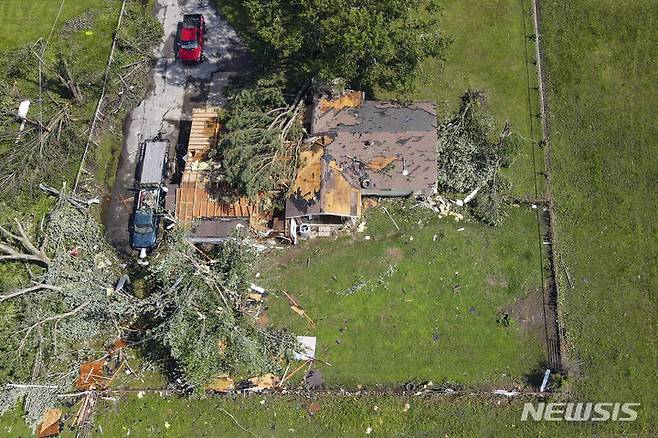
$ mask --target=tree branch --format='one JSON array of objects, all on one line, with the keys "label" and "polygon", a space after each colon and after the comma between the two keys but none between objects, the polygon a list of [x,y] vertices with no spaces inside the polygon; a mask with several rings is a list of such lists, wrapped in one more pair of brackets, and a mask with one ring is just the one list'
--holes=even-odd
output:
[{"label": "tree branch", "polygon": [[5,243],[9,243],[13,241],[18,242],[28,252],[26,253],[20,252],[6,244],[0,244],[0,250],[6,254],[0,257],[0,261],[5,260],[30,261],[32,262],[41,263],[47,266],[50,264],[50,258],[42,250],[37,248],[31,241],[29,237],[17,219],[15,219],[19,235],[13,233],[0,225],[0,231],[5,237]]},{"label": "tree branch", "polygon": [[0,302],[2,302],[16,297],[24,294],[39,290],[43,290],[43,289],[55,291],[60,291],[64,290],[60,287],[46,284],[38,284],[33,286],[17,290],[12,292],[8,294],[0,295]]}]

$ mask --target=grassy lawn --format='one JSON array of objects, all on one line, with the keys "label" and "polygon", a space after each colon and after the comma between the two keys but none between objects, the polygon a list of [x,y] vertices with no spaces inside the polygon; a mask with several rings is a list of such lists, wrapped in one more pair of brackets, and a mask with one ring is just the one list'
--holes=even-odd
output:
[{"label": "grassy lawn", "polygon": [[[520,422],[524,400],[481,400],[466,396],[436,400],[379,396],[362,398],[317,396],[313,400],[291,396],[256,396],[232,400],[223,398],[195,399],[171,397],[163,398],[156,394],[147,394],[142,398],[131,396],[119,397],[119,403],[100,401],[95,421],[94,436],[113,437],[181,437],[185,436],[206,437],[228,436],[233,437],[345,437],[366,436],[367,430],[371,427],[370,437],[463,437],[486,436],[509,437],[529,436],[548,437],[589,437],[607,433],[621,436],[628,431],[628,423],[608,423]],[[4,432],[13,437],[30,437],[16,411],[0,418],[0,433]],[[311,401],[316,402],[320,410],[313,415],[308,414]],[[65,438],[75,436],[75,432],[67,429],[60,436]],[[247,432],[236,425],[235,420],[239,423]]]},{"label": "grassy lawn", "polygon": [[[543,332],[537,324],[529,328],[518,323],[521,318],[541,315],[522,315],[507,308],[517,300],[527,301],[539,297],[540,282],[533,224],[534,216],[526,207],[514,208],[505,226],[494,230],[475,223],[456,222],[453,217],[440,219],[432,213],[395,203],[387,205],[400,228],[400,233],[380,208],[375,208],[367,215],[367,230],[335,240],[316,240],[305,243],[293,254],[285,253],[277,264],[273,265],[271,256],[263,261],[261,282],[273,291],[286,291],[297,297],[318,327],[310,330],[304,319],[291,310],[287,300],[279,293],[269,299],[269,317],[274,325],[288,327],[298,334],[318,336],[318,356],[334,366],[320,366],[329,384],[347,385],[385,383],[400,384],[411,379],[448,380],[465,384],[517,382],[538,366],[543,356]],[[512,317],[512,326],[506,327],[496,321],[505,309]],[[365,286],[348,296],[345,291],[359,283]]]},{"label": "grassy lawn", "polygon": [[[11,49],[36,40],[41,37],[47,38],[60,7],[61,1],[57,0],[32,0],[28,2],[21,0],[3,0],[0,4],[0,18],[2,22],[0,29],[0,50]],[[78,0],[74,1],[65,1],[58,23],[62,23],[69,19],[80,15],[91,8],[99,7],[107,2],[100,0]]]},{"label": "grassy lawn", "polygon": [[655,230],[658,213],[657,171],[658,167],[658,127],[656,123],[658,68],[658,48],[655,28],[658,18],[654,1],[615,2],[598,0],[579,0],[570,2],[544,2],[543,16],[548,73],[552,133],[553,189],[557,210],[558,251],[573,277],[574,289],[569,289],[566,279],[561,277],[564,294],[562,298],[569,342],[573,348],[572,357],[579,366],[578,392],[585,398],[642,401],[656,426],[658,342],[656,326],[658,275],[658,235]]},{"label": "grassy lawn", "polygon": [[[528,83],[524,48],[527,43],[530,56],[534,53],[532,42],[525,38],[524,18],[528,29],[528,33],[532,33],[531,17],[523,13],[522,0],[500,0],[489,2],[474,0],[442,0],[437,2],[441,7],[441,23],[444,35],[452,39],[445,61],[429,59],[423,63],[414,93],[402,96],[390,93],[379,93],[381,97],[391,97],[409,99],[430,99],[437,102],[440,120],[458,109],[460,96],[468,89],[483,89],[487,97],[488,109],[496,119],[501,130],[505,120],[509,120],[513,129],[528,140],[517,161],[507,172],[515,195],[521,197],[534,197],[534,186],[531,136],[528,103]],[[538,112],[537,92],[531,91],[531,103],[534,113]],[[535,66],[530,64],[530,87],[536,87]],[[540,132],[534,131],[535,140],[541,139]]]}]

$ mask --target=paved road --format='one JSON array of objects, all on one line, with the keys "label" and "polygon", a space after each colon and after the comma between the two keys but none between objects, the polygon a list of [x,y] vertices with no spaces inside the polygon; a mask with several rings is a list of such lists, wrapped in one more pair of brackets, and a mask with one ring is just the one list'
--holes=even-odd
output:
[{"label": "paved road", "polygon": [[[158,17],[164,28],[164,39],[155,51],[157,61],[152,73],[152,88],[142,102],[127,117],[124,123],[124,143],[114,186],[104,220],[109,241],[121,253],[128,256],[131,252],[129,241],[129,220],[133,205],[135,192],[132,190],[139,147],[141,140],[161,135],[171,141],[170,161],[176,156],[174,150],[177,143],[187,143],[184,134],[179,136],[180,128],[190,117],[193,108],[209,105],[223,105],[225,101],[223,89],[230,77],[249,69],[249,54],[232,27],[216,12],[211,0],[158,0],[156,8]],[[195,66],[184,65],[175,61],[173,45],[178,23],[186,13],[199,13],[204,15],[208,29],[205,45],[206,62]]]}]

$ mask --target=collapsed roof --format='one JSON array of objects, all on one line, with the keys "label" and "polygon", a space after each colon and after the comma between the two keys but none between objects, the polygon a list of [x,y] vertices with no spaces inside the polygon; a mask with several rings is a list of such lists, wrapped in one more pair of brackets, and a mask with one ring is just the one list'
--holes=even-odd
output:
[{"label": "collapsed roof", "polygon": [[344,175],[343,171],[337,163],[324,149],[321,145],[315,145],[312,150],[302,152],[299,158],[302,165],[298,171],[297,176],[292,187],[291,194],[286,201],[286,218],[293,218],[305,216],[328,215],[347,217],[359,217],[361,209],[361,194],[358,188],[354,187]]},{"label": "collapsed roof", "polygon": [[201,242],[214,242],[230,235],[235,228],[253,224],[258,218],[259,212],[257,204],[245,198],[238,199],[233,202],[225,202],[211,194],[209,176],[211,166],[207,159],[207,155],[210,149],[216,142],[221,128],[218,115],[219,108],[210,108],[193,109],[191,131],[182,179],[180,186],[176,192],[176,217],[179,222],[191,226],[190,240]]}]

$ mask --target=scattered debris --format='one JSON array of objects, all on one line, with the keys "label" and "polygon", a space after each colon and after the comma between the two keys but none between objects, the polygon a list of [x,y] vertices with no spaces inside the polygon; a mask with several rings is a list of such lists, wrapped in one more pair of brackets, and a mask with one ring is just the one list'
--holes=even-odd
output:
[{"label": "scattered debris", "polygon": [[263,288],[252,283],[250,285],[250,289],[255,292],[260,293],[258,294],[264,295],[266,292],[267,291]]},{"label": "scattered debris", "polygon": [[60,423],[62,412],[60,409],[47,409],[43,417],[42,421],[37,428],[37,434],[38,438],[43,438],[55,436],[59,434],[61,430]]},{"label": "scattered debris", "polygon": [[296,338],[301,347],[301,351],[293,353],[296,360],[304,360],[315,359],[316,346],[317,342],[317,338],[312,336],[297,336]]},{"label": "scattered debris", "polygon": [[509,397],[511,397],[515,396],[519,394],[519,392],[515,390],[511,391],[503,390],[496,390],[492,392],[496,395],[501,395]]},{"label": "scattered debris", "polygon": [[221,375],[212,380],[211,382],[206,385],[206,389],[211,391],[220,392],[227,392],[235,389],[235,385],[234,380],[227,375]]},{"label": "scattered debris", "polygon": [[399,232],[400,230],[400,228],[391,215],[386,207],[382,207],[382,209],[387,215],[394,225]]},{"label": "scattered debris", "polygon": [[261,391],[267,389],[272,389],[278,386],[280,381],[278,377],[271,373],[267,373],[266,375],[254,377],[244,381],[238,383],[237,388],[238,390]]},{"label": "scattered debris", "polygon": [[440,218],[451,216],[455,218],[455,221],[460,221],[464,219],[464,215],[453,210],[456,206],[462,208],[464,203],[462,200],[452,201],[440,195],[434,195],[428,197],[422,198],[418,200],[417,205],[423,208],[429,209],[438,214]]},{"label": "scattered debris", "polygon": [[354,294],[358,292],[370,284],[370,281],[362,278],[360,278],[357,282],[348,288],[342,291],[337,292],[337,295],[344,296],[349,296]]},{"label": "scattered debris", "polygon": [[315,402],[312,402],[308,405],[307,410],[310,415],[314,415],[320,411],[321,409],[321,407],[319,403]]},{"label": "scattered debris", "polygon": [[75,387],[79,390],[84,391],[98,389],[103,389],[107,387],[107,381],[109,378],[105,376],[104,367],[106,363],[104,359],[101,359],[92,361],[81,364],[80,369],[79,376],[75,383]]},{"label": "scattered debris", "polygon": [[543,393],[546,389],[551,372],[551,370],[546,368],[543,380],[539,391]]}]

